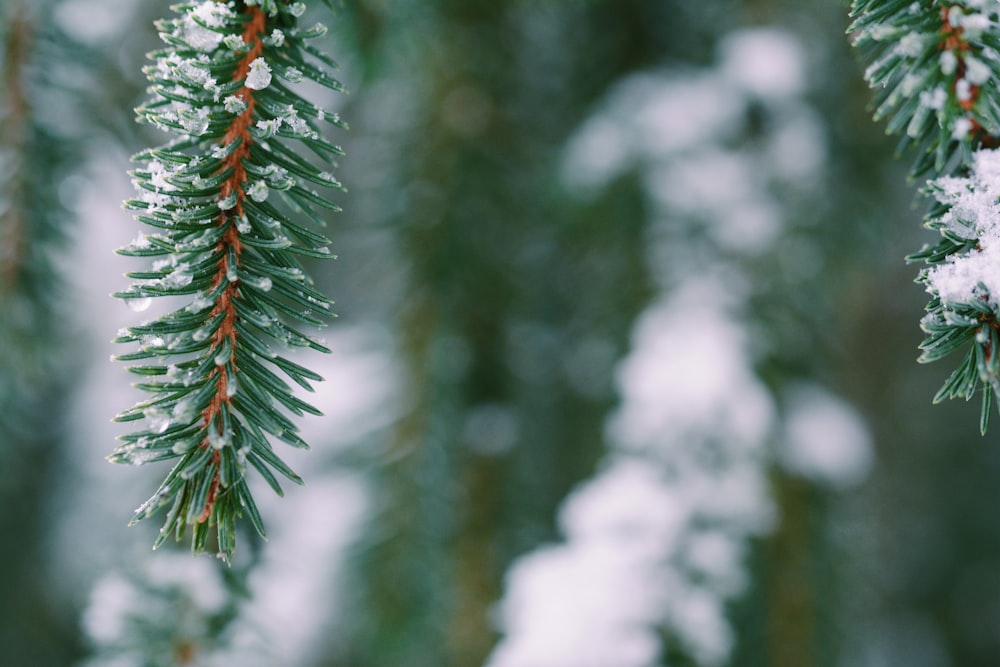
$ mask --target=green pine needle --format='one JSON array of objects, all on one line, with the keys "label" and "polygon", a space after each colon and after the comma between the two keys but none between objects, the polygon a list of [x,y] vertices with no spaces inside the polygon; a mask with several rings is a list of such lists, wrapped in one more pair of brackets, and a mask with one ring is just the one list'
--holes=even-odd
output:
[{"label": "green pine needle", "polygon": [[980,430],[986,433],[995,391],[1000,387],[1000,316],[997,289],[988,287],[986,278],[971,277],[970,260],[980,259],[987,217],[992,215],[989,202],[994,193],[991,185],[993,156],[984,152],[1000,145],[1000,35],[997,31],[1000,8],[980,2],[914,2],[910,0],[854,0],[851,13],[855,20],[848,30],[869,64],[864,77],[876,91],[875,118],[886,121],[888,133],[903,133],[900,149],[915,146],[917,155],[910,174],[933,176],[924,192],[933,200],[924,225],[940,234],[939,241],[906,258],[926,264],[918,279],[932,296],[921,326],[926,335],[919,362],[931,362],[964,350],[963,360],[937,393],[934,402],[955,398],[971,399],[981,386]]},{"label": "green pine needle", "polygon": [[328,352],[323,343],[289,325],[324,326],[333,302],[314,288],[300,258],[330,259],[329,240],[320,232],[326,211],[341,210],[314,188],[343,191],[341,183],[315,161],[331,165],[342,150],[321,136],[319,124],[345,127],[339,118],[298,96],[293,87],[305,79],[340,92],[344,88],[328,73],[332,60],[308,42],[327,33],[324,26],[298,27],[305,3],[264,0],[226,3],[210,1],[175,6],[176,16],[156,24],[167,47],[151,54],[153,64],[145,68],[152,98],[137,110],[138,119],[177,136],[169,144],[137,154],[138,168],[131,173],[139,195],[126,203],[138,221],[153,229],[118,251],[125,256],[156,258],[150,269],[127,274],[135,282],[115,296],[141,311],[156,297],[185,297],[183,306],[152,321],[120,331],[116,342],[138,346],[117,359],[146,362],[127,369],[144,379],[135,385],[150,397],[117,417],[117,421],[141,423],[140,430],[123,436],[110,461],[135,464],[171,460],[176,463],[154,495],[136,511],[133,523],[168,508],[157,546],[172,534],[180,540],[191,526],[193,552],[208,549],[213,525],[220,557],[229,563],[236,547],[236,520],[246,515],[257,532],[264,536],[263,522],[245,479],[248,463],[281,495],[276,474],[301,485],[302,481],[271,448],[271,438],[305,449],[291,415],[320,414],[315,407],[295,396],[286,378],[308,391],[321,376],[277,354],[276,349],[298,346]]}]

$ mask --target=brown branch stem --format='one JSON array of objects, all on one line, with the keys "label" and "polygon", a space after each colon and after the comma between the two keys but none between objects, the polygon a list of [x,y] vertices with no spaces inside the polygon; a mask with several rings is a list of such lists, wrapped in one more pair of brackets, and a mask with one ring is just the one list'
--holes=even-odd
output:
[{"label": "brown branch stem", "polygon": [[[235,195],[235,206],[219,214],[217,225],[226,229],[216,248],[220,258],[212,289],[225,285],[210,314],[210,319],[224,314],[218,329],[213,335],[210,353],[215,356],[222,354],[228,342],[229,357],[226,364],[217,363],[213,372],[216,376],[216,391],[202,415],[207,434],[200,446],[206,448],[211,447],[211,428],[217,428],[216,435],[225,436],[221,412],[232,403],[228,385],[235,381],[237,340],[235,299],[239,298],[238,282],[229,281],[229,275],[238,269],[242,248],[237,222],[244,215],[245,185],[247,178],[243,160],[248,157],[252,140],[250,132],[254,117],[255,101],[252,90],[243,85],[236,94],[247,106],[234,120],[223,137],[223,145],[228,146],[239,140],[239,145],[222,163],[219,173],[232,169],[232,174],[222,183],[220,196],[223,200]],[[244,80],[249,72],[251,63],[260,56],[263,48],[262,36],[266,29],[266,16],[257,6],[251,6],[246,9],[250,19],[244,27],[242,39],[250,48],[240,61],[233,75],[233,80]],[[215,471],[203,511],[196,522],[203,523],[210,518],[221,486],[220,471],[221,454],[217,451],[211,456]],[[237,266],[230,266],[232,260]]]}]

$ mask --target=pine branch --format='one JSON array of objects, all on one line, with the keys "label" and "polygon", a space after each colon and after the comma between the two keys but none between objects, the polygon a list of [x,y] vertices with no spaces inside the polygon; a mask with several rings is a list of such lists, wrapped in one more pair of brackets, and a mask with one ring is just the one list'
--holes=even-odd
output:
[{"label": "pine branch", "polygon": [[125,436],[110,460],[135,464],[180,458],[155,494],[137,510],[133,523],[170,506],[156,547],[172,532],[179,539],[191,525],[194,553],[205,550],[211,524],[217,527],[219,556],[229,561],[236,546],[236,520],[245,513],[262,537],[265,529],[245,478],[248,463],[281,495],[276,473],[298,484],[302,481],[271,448],[269,436],[301,449],[307,447],[288,415],[321,414],[296,396],[278,371],[309,392],[319,375],[274,352],[275,345],[328,351],[322,342],[298,330],[294,322],[320,328],[333,302],[316,290],[303,265],[302,258],[330,258],[327,238],[313,229],[324,224],[318,208],[337,212],[340,208],[312,189],[313,184],[342,191],[339,181],[288,145],[294,140],[330,165],[343,152],[318,134],[317,120],[345,128],[339,118],[304,100],[291,86],[307,79],[338,92],[343,88],[327,73],[334,61],[307,42],[326,34],[325,26],[298,27],[305,3],[264,0],[229,3],[209,1],[175,7],[178,17],[157,23],[167,47],[150,55],[155,63],[146,68],[152,98],[138,110],[139,119],[177,135],[170,143],[135,156],[142,166],[132,173],[140,197],[126,203],[139,221],[157,230],[118,250],[123,255],[156,259],[151,269],[128,274],[135,282],[118,296],[136,310],[144,310],[154,297],[188,297],[187,305],[147,323],[122,330],[115,342],[140,344],[118,360],[146,362],[127,369],[143,379],[135,385],[152,396],[116,417],[123,422],[145,420],[143,429]]},{"label": "pine branch", "polygon": [[906,258],[927,263],[918,278],[932,297],[920,325],[927,336],[921,345],[921,362],[934,361],[962,349],[965,357],[934,398],[935,402],[959,396],[968,400],[982,387],[980,430],[986,434],[995,394],[1000,388],[1000,273],[1000,153],[992,149],[1000,145],[1000,28],[997,4],[978,0],[959,2],[913,2],[909,0],[855,0],[851,14],[857,18],[850,29],[870,64],[864,76],[877,91],[875,118],[887,120],[888,133],[905,132],[899,149],[913,145],[919,149],[912,176],[932,175],[924,192],[934,199],[924,225],[941,233],[940,241]]}]

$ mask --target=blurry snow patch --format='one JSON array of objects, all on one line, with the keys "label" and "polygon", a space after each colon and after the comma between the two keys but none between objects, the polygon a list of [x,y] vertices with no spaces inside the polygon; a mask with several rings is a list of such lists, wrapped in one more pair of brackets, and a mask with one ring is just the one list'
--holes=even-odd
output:
[{"label": "blurry snow patch", "polygon": [[574,491],[564,502],[559,519],[565,542],[543,547],[517,560],[508,574],[505,596],[498,608],[498,623],[505,634],[486,667],[652,667],[660,664],[663,637],[705,667],[724,665],[734,640],[725,612],[727,602],[745,588],[745,541],[772,528],[774,512],[767,489],[765,441],[775,420],[770,395],[752,373],[744,328],[731,313],[740,296],[711,278],[691,279],[680,292],[651,306],[635,326],[632,351],[622,363],[618,377],[622,404],[608,424],[607,435],[612,452],[606,469]]},{"label": "blurry snow patch", "polygon": [[646,186],[653,199],[672,216],[702,217],[711,221],[707,229],[717,245],[729,251],[754,255],[761,254],[771,247],[783,229],[783,215],[779,204],[766,194],[768,186],[768,173],[762,171],[752,155],[716,149],[709,147],[682,160],[672,161],[650,169],[646,174]]},{"label": "blurry snow patch", "polygon": [[114,572],[102,578],[93,589],[89,605],[85,610],[82,618],[83,630],[92,641],[103,644],[118,640],[126,635],[127,616],[134,611],[142,608],[143,594],[122,576]]},{"label": "blurry snow patch", "polygon": [[681,234],[689,242],[691,230],[702,228],[717,248],[734,255],[759,256],[770,249],[786,225],[782,199],[786,190],[806,192],[815,187],[826,156],[825,135],[818,115],[799,98],[806,89],[804,51],[794,35],[771,28],[742,30],[727,37],[720,48],[718,68],[702,70],[664,70],[633,74],[614,86],[570,139],[564,155],[562,171],[564,183],[582,197],[591,197],[608,183],[632,171],[638,172],[673,247]]},{"label": "blurry snow patch", "polygon": [[659,563],[674,543],[687,518],[688,508],[676,504],[652,469],[639,463],[625,463],[612,468],[574,492],[562,508],[561,523],[569,543],[544,548],[519,560],[507,576],[508,594],[499,609],[507,636],[486,664],[490,667],[654,667],[660,651],[656,629],[666,603]]},{"label": "blurry snow patch", "polygon": [[710,74],[679,77],[657,73],[642,73],[630,76],[614,87],[596,113],[585,122],[569,142],[563,169],[564,178],[570,186],[582,191],[602,187],[638,162],[654,161],[713,142],[716,133],[739,125],[744,104],[741,97],[716,76]]},{"label": "blurry snow patch", "polygon": [[633,450],[658,450],[671,441],[702,437],[707,433],[738,446],[758,443],[770,429],[774,410],[769,394],[756,377],[747,356],[747,333],[745,327],[729,312],[727,287],[711,281],[692,279],[676,293],[646,310],[639,319],[633,334],[633,350],[618,368],[618,381],[623,403],[609,423],[610,437],[620,447]]},{"label": "blurry snow patch", "polygon": [[732,32],[723,39],[720,48],[722,70],[728,79],[751,94],[764,98],[782,98],[801,95],[805,88],[805,51],[800,41],[787,31],[775,28],[749,28]]},{"label": "blurry snow patch", "polygon": [[[293,358],[319,373],[325,381],[313,383],[314,392],[298,392],[300,397],[316,407],[323,413],[322,417],[308,417],[300,421],[302,438],[319,451],[353,445],[374,431],[387,425],[395,418],[395,391],[399,384],[399,373],[387,351],[389,344],[383,331],[375,326],[360,325],[355,327],[336,327],[328,331],[325,342],[333,354],[304,353],[307,359]],[[305,455],[310,458],[315,455],[315,451]]]},{"label": "blurry snow patch", "polygon": [[770,164],[777,176],[789,182],[810,183],[817,176],[827,159],[826,138],[823,128],[823,122],[816,112],[803,108],[783,120],[778,127],[772,128],[769,141],[766,147],[765,164]]},{"label": "blurry snow patch", "polygon": [[188,553],[164,552],[143,562],[142,566],[126,575],[113,572],[100,579],[93,589],[89,603],[83,614],[83,628],[95,651],[95,658],[85,664],[95,667],[120,661],[124,664],[146,664],[148,656],[162,651],[169,656],[170,649],[183,645],[206,647],[214,643],[210,628],[234,601],[222,578],[219,563],[209,558],[192,558]]},{"label": "blurry snow patch", "polygon": [[88,44],[96,44],[110,40],[125,33],[128,26],[132,25],[135,7],[139,5],[132,0],[64,0],[55,4],[54,18],[58,27],[68,35]]},{"label": "blurry snow patch", "polygon": [[803,385],[793,389],[788,398],[784,427],[784,434],[779,451],[779,459],[785,469],[812,481],[840,489],[851,487],[863,481],[869,475],[874,463],[871,436],[860,414],[846,402],[817,385]]},{"label": "blurry snow patch", "polygon": [[583,542],[613,542],[643,556],[663,550],[663,545],[674,542],[693,508],[678,502],[651,467],[638,461],[627,461],[611,468],[575,492],[560,511],[560,526],[567,539]]},{"label": "blurry snow patch", "polygon": [[[338,592],[345,550],[357,535],[367,503],[363,484],[359,477],[348,475],[320,477],[313,475],[306,486],[288,494],[281,502],[262,508],[269,538],[262,560],[251,574],[249,583],[253,596],[237,621],[230,651],[235,657],[258,651],[256,666],[316,664],[339,621]],[[246,664],[235,659],[221,664]]]}]

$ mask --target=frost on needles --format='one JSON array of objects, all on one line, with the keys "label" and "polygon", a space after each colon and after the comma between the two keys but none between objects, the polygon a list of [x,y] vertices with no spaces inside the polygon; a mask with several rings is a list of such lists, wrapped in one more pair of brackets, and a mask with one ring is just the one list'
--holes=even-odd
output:
[{"label": "frost on needles", "polygon": [[157,23],[165,48],[151,54],[152,64],[146,68],[151,99],[137,110],[139,119],[176,136],[166,144],[135,156],[140,166],[131,174],[139,195],[125,204],[148,229],[118,253],[152,261],[148,270],[129,273],[133,285],[116,295],[136,310],[145,310],[155,297],[171,297],[172,312],[120,331],[116,342],[136,345],[135,350],[118,356],[140,380],[136,385],[149,397],[116,417],[119,422],[137,422],[138,430],[122,437],[110,460],[135,464],[172,460],[176,463],[154,495],[136,511],[133,523],[168,507],[157,546],[173,533],[179,540],[191,525],[194,553],[209,549],[210,526],[216,527],[218,555],[229,562],[235,549],[237,519],[245,515],[262,536],[265,529],[245,477],[249,465],[280,495],[279,477],[302,483],[271,446],[272,439],[305,449],[292,418],[319,411],[296,396],[289,382],[308,391],[322,377],[283,356],[284,349],[300,347],[328,352],[323,343],[301,329],[323,327],[333,302],[316,290],[302,263],[303,258],[330,259],[329,241],[320,231],[325,213],[340,210],[315,188],[344,189],[326,170],[343,151],[320,134],[320,122],[344,128],[338,117],[303,99],[293,88],[305,78],[335,91],[343,89],[329,73],[336,64],[311,41],[326,34],[325,26],[299,27],[305,3],[270,0],[221,2],[209,1],[175,6],[176,17]]},{"label": "frost on needles", "polygon": [[913,145],[918,151],[912,175],[930,177],[925,191],[933,200],[925,225],[940,233],[940,240],[907,258],[927,263],[918,279],[932,296],[921,325],[925,334],[920,361],[930,362],[961,350],[965,356],[935,397],[935,401],[957,397],[969,399],[982,387],[981,431],[986,433],[995,392],[1000,391],[1000,164],[1000,75],[1000,4],[993,0],[965,0],[961,2],[878,0],[855,0],[851,13],[856,18],[849,31],[869,64],[864,77],[876,91],[876,119],[886,119],[888,133],[903,133],[900,150]]}]

